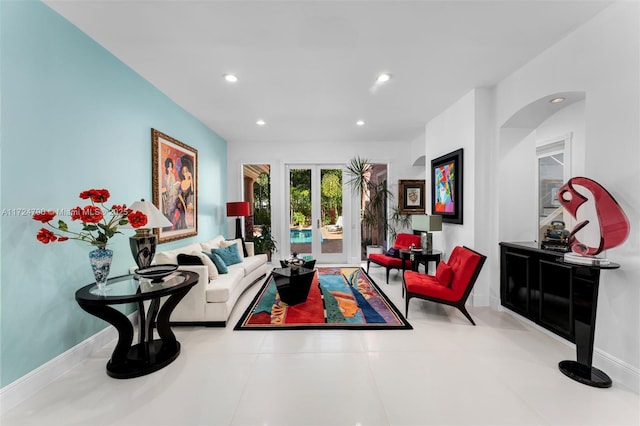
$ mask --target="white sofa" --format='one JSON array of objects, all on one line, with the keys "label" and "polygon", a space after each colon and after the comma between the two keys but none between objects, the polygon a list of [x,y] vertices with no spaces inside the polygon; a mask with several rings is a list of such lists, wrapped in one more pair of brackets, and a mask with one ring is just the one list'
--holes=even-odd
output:
[{"label": "white sofa", "polygon": [[[205,265],[180,265],[178,269],[193,271],[199,274],[200,278],[198,282],[177,305],[172,314],[170,320],[172,325],[188,325],[225,326],[228,319],[240,295],[249,287],[266,274],[267,266],[267,256],[263,254],[255,255],[253,243],[245,242],[248,255],[244,258],[240,240],[226,240],[221,235],[212,240],[202,243],[195,243],[171,250],[157,252],[154,259],[154,264],[178,264],[178,254],[185,254],[199,257]],[[232,244],[239,244],[239,252],[242,262],[228,266],[228,274],[219,273],[215,265],[208,256],[201,252],[211,252],[212,247],[224,247]]]}]

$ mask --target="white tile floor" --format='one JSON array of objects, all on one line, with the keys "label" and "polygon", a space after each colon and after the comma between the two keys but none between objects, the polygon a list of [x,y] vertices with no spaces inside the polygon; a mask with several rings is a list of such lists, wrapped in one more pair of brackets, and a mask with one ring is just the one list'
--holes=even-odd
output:
[{"label": "white tile floor", "polygon": [[[564,359],[576,359],[570,347],[520,322],[507,313],[485,308],[470,308],[478,326],[474,327],[455,309],[417,300],[411,302],[410,319],[414,330],[342,331],[233,331],[233,326],[259,288],[259,283],[246,292],[237,305],[227,328],[175,328],[183,349],[177,360],[165,369],[144,377],[126,380],[111,379],[105,373],[105,365],[114,345],[109,345],[0,418],[0,425],[415,425],[640,425],[640,396],[614,384],[611,389],[596,389],[572,381],[558,371],[557,362]],[[372,268],[371,275],[402,311],[404,307],[398,273],[391,272],[391,284],[385,285],[384,270]]]}]

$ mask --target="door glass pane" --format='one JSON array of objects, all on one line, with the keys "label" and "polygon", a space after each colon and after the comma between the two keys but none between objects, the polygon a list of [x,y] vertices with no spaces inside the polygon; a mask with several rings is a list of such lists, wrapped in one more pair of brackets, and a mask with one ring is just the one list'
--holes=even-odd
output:
[{"label": "door glass pane", "polygon": [[321,218],[322,224],[321,253],[332,254],[343,252],[343,231],[342,194],[343,189],[342,182],[342,169],[326,169],[324,168],[320,170],[321,200]]},{"label": "door glass pane", "polygon": [[292,253],[307,254],[312,253],[312,211],[311,196],[312,192],[311,169],[305,168],[296,168],[289,171],[290,206],[289,207],[290,214],[289,218],[290,230],[289,234],[290,240],[290,249]]}]

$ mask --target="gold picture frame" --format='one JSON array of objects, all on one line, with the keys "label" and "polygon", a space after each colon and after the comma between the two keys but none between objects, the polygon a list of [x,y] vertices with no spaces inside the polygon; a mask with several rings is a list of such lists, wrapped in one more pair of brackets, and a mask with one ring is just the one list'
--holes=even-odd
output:
[{"label": "gold picture frame", "polygon": [[425,202],[426,198],[425,193],[425,180],[398,180],[399,204],[399,214],[425,214]]},{"label": "gold picture frame", "polygon": [[198,154],[197,150],[155,129],[152,129],[152,181],[153,203],[173,225],[169,227],[154,230],[160,243],[191,237],[198,234],[198,192],[197,188],[198,178]]}]

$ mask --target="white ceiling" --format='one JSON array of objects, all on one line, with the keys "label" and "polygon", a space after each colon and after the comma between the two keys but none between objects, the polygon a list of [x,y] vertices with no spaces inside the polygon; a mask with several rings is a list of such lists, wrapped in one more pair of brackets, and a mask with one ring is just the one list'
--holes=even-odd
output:
[{"label": "white ceiling", "polygon": [[[494,85],[606,7],[611,1],[586,0],[486,1],[405,1],[393,0],[365,1],[348,0],[336,1],[201,1],[45,0],[47,4],[74,24],[181,106],[227,140],[235,143],[249,141],[321,142],[332,141],[411,141],[423,134],[425,123],[473,88]],[[373,87],[376,76],[385,70],[394,76],[385,86]],[[235,73],[241,81],[231,86],[222,79],[223,73]],[[258,118],[266,119],[267,125],[259,128],[255,123]],[[354,124],[359,118],[367,122],[362,128]]]}]

